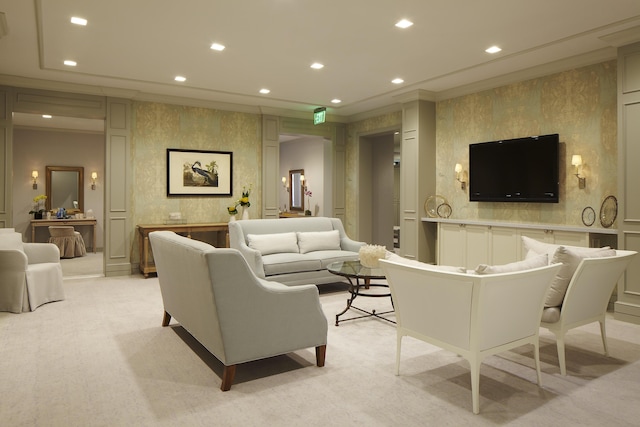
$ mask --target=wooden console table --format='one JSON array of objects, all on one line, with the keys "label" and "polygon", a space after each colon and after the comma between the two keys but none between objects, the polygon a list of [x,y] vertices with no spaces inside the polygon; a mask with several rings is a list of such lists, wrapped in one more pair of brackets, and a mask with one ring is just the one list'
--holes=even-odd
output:
[{"label": "wooden console table", "polygon": [[140,260],[140,270],[146,279],[150,273],[156,273],[156,268],[154,262],[149,260],[149,256],[151,253],[151,249],[148,236],[150,232],[164,230],[173,232],[184,235],[189,238],[192,238],[192,233],[203,232],[217,232],[217,237],[215,247],[229,247],[228,236],[228,223],[201,223],[199,224],[161,224],[137,225]]},{"label": "wooden console table", "polygon": [[33,219],[30,221],[31,225],[31,242],[35,242],[36,227],[63,226],[92,226],[92,249],[95,254],[96,252],[97,219],[93,218],[85,218],[83,219]]}]

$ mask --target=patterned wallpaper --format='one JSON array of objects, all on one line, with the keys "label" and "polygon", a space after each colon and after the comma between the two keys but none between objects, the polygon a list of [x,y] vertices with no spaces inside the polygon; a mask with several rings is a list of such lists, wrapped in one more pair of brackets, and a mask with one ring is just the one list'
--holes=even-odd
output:
[{"label": "patterned wallpaper", "polygon": [[[170,212],[181,212],[183,218],[195,223],[216,222],[228,222],[227,205],[240,198],[243,186],[252,187],[250,199],[252,217],[260,217],[261,208],[261,119],[259,115],[157,103],[137,102],[133,104],[132,136],[131,143],[133,188],[135,192],[131,199],[134,224],[162,224],[168,217]],[[233,152],[233,196],[167,197],[166,148],[229,151]]]},{"label": "patterned wallpaper", "polygon": [[[575,225],[582,226],[581,213],[585,206],[592,206],[598,214],[602,200],[609,194],[617,195],[617,148],[616,61],[610,61],[440,102],[436,106],[437,176],[436,183],[437,193],[447,198],[453,208],[452,218]],[[468,190],[463,191],[455,178],[454,165],[459,162],[468,173],[468,144],[472,143],[550,133],[558,133],[561,141],[560,174],[560,204],[520,203],[486,203],[468,202]],[[571,154],[582,154],[587,187],[580,190],[571,161]],[[597,221],[594,227],[601,225]]]}]

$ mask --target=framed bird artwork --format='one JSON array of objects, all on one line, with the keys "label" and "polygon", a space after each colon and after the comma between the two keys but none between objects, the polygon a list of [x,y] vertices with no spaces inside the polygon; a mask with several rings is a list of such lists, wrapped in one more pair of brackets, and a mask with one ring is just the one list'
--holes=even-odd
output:
[{"label": "framed bird artwork", "polygon": [[167,149],[167,196],[232,196],[232,152],[177,149]]}]

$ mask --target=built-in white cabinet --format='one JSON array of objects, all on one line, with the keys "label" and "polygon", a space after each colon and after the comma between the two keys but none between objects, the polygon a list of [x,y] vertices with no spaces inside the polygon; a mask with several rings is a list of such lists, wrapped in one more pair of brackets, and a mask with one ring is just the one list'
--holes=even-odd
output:
[{"label": "built-in white cabinet", "polygon": [[490,264],[495,265],[509,263],[524,259],[525,253],[521,237],[525,236],[548,243],[588,247],[594,242],[610,244],[611,239],[606,237],[615,238],[615,230],[597,231],[585,229],[562,227],[544,227],[537,225],[488,223],[479,223],[438,220],[437,247],[437,264],[444,265],[462,266],[472,270],[479,264]]}]

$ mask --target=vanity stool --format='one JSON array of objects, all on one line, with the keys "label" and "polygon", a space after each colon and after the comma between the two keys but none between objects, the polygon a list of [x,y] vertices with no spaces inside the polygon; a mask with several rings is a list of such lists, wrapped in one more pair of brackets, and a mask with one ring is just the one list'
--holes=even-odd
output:
[{"label": "vanity stool", "polygon": [[80,233],[76,231],[73,226],[48,226],[50,236],[49,243],[55,244],[60,249],[60,258],[72,258],[86,255],[86,249],[84,241]]}]

